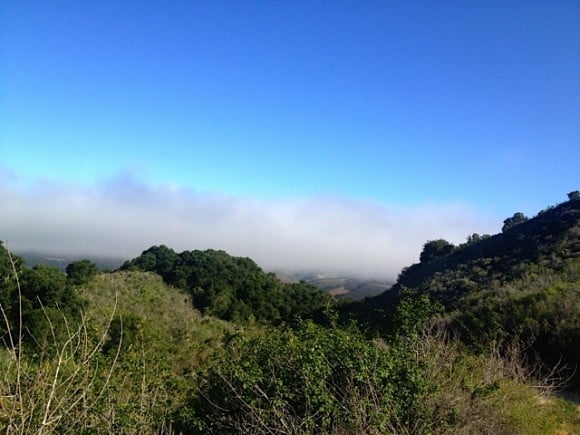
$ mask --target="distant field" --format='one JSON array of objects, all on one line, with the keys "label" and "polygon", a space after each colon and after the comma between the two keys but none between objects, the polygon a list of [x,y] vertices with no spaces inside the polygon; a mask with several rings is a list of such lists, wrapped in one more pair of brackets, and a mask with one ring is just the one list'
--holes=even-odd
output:
[{"label": "distant field", "polygon": [[63,271],[64,271],[67,265],[75,261],[83,259],[87,259],[96,264],[99,270],[115,270],[123,264],[125,260],[117,257],[102,257],[86,255],[88,256],[73,256],[62,254],[48,254],[36,252],[21,252],[15,251],[15,254],[24,258],[26,265],[32,267],[38,264],[44,264],[56,267]]},{"label": "distant field", "polygon": [[389,281],[369,280],[356,278],[329,276],[310,274],[300,274],[278,273],[278,278],[285,282],[297,282],[302,280],[308,282],[333,295],[339,297],[346,297],[357,300],[362,299],[368,296],[375,296],[389,289],[394,283]]}]

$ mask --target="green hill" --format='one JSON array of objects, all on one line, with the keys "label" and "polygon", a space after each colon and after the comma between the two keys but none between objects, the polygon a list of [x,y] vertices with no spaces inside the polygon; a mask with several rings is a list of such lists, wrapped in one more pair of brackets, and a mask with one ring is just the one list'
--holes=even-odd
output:
[{"label": "green hill", "polygon": [[428,296],[444,308],[439,320],[476,350],[493,344],[505,343],[515,340],[523,341],[529,348],[530,357],[536,356],[549,365],[564,363],[574,372],[580,359],[580,200],[572,197],[569,201],[542,211],[535,217],[512,226],[507,225],[502,233],[489,237],[472,236],[468,242],[455,248],[441,240],[426,243],[422,255],[422,261],[403,270],[392,289],[374,298],[370,298],[356,308],[359,314],[376,325],[378,311],[392,312],[406,289]]},{"label": "green hill", "polygon": [[122,321],[124,333],[122,339],[124,348],[145,344],[146,352],[154,352],[161,353],[170,359],[183,354],[180,349],[187,348],[191,353],[188,357],[188,364],[193,364],[195,359],[205,353],[214,346],[213,340],[218,339],[226,330],[231,329],[231,325],[212,317],[202,316],[193,306],[189,295],[163,282],[160,276],[151,272],[120,271],[113,273],[101,273],[89,282],[77,288],[79,296],[84,303],[87,322],[98,336],[106,331],[112,315],[113,323]]},{"label": "green hill", "polygon": [[165,246],[153,246],[145,251],[138,257],[124,264],[121,270],[140,270],[158,273],[165,282],[184,290],[192,296],[193,305],[205,314],[209,314],[226,320],[241,321],[266,321],[271,322],[288,321],[297,317],[306,318],[311,317],[334,302],[332,298],[324,292],[305,282],[291,283],[283,283],[272,273],[265,273],[252,259],[232,256],[223,251],[211,250],[185,251],[179,254]]}]

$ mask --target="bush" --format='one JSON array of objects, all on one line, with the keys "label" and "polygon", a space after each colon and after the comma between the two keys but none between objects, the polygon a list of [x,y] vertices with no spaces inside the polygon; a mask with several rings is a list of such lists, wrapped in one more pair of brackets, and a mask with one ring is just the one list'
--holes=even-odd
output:
[{"label": "bush", "polygon": [[300,324],[296,329],[271,330],[257,336],[240,333],[231,337],[226,346],[215,358],[204,377],[199,393],[190,403],[190,419],[182,422],[185,429],[214,433],[282,431],[286,433],[322,433],[340,430],[347,432],[367,432],[369,428],[384,429],[390,413],[377,412],[386,408],[384,404],[391,403],[394,392],[393,386],[389,384],[390,366],[388,355],[372,343],[355,333],[339,330],[326,330],[308,322]]},{"label": "bush", "polygon": [[98,269],[96,265],[90,261],[85,259],[71,263],[67,265],[66,270],[67,280],[74,285],[81,285],[86,283],[92,279],[97,273]]}]

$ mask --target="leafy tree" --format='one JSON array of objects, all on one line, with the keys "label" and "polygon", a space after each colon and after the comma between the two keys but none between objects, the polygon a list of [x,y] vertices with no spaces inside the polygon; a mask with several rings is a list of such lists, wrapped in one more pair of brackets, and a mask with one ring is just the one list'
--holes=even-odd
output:
[{"label": "leafy tree", "polygon": [[42,264],[38,264],[31,269],[26,269],[21,277],[22,295],[30,301],[34,307],[39,307],[43,305],[58,306],[66,306],[70,301],[66,277],[58,268]]},{"label": "leafy tree", "polygon": [[[25,262],[19,257],[12,255],[3,245],[2,241],[0,241],[0,305],[6,316],[10,319],[17,319],[18,299],[15,271],[17,276],[21,276]],[[7,332],[7,326],[3,320],[0,324],[0,337]]]},{"label": "leafy tree", "polygon": [[180,261],[180,258],[176,252],[164,245],[153,246],[146,250],[138,257],[130,261],[127,261],[121,268],[121,270],[138,270],[156,272],[165,278],[176,268],[176,263]]},{"label": "leafy tree", "polygon": [[[62,322],[65,317],[69,323],[80,319],[82,305],[76,292],[67,281],[66,277],[58,268],[40,264],[30,269],[23,270],[20,280],[22,299],[22,317],[28,333],[25,338],[31,343],[36,343],[41,346],[45,346],[49,343],[54,341],[51,337],[55,335],[66,336],[68,326]],[[15,306],[12,310],[12,319],[15,325],[19,314]]]},{"label": "leafy tree", "polygon": [[473,245],[474,244],[478,243],[483,240],[487,239],[491,237],[489,234],[485,234],[481,235],[477,233],[473,233],[473,234],[467,237],[466,240],[465,246]]},{"label": "leafy tree", "polygon": [[511,217],[504,220],[502,228],[502,232],[504,232],[512,228],[517,225],[522,223],[528,221],[528,217],[526,217],[523,213],[519,212],[517,212]]},{"label": "leafy tree", "polygon": [[405,288],[401,289],[401,299],[398,303],[393,318],[393,327],[391,335],[394,341],[401,341],[406,342],[417,338],[418,336],[429,323],[434,315],[438,312],[442,311],[441,305],[432,302],[427,294],[420,294],[416,291]]},{"label": "leafy tree", "polygon": [[96,275],[98,271],[97,265],[93,263],[89,260],[86,259],[74,262],[67,265],[66,270],[67,280],[71,283],[75,285],[81,285],[86,283]]},{"label": "leafy tree", "polygon": [[420,259],[421,263],[428,263],[445,256],[449,254],[454,250],[455,246],[449,242],[443,239],[437,239],[439,240],[429,241],[423,245],[423,250],[420,255]]},{"label": "leafy tree", "polygon": [[580,191],[576,190],[571,192],[567,195],[569,200],[572,201],[580,200]]}]

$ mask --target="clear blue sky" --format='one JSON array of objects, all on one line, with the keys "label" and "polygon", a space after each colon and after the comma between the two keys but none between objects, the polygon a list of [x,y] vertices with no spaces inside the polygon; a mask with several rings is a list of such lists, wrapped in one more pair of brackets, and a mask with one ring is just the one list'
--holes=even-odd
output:
[{"label": "clear blue sky", "polygon": [[86,185],[127,172],[148,183],[171,183],[185,188],[253,198],[289,198],[332,195],[375,200],[387,204],[418,204],[426,202],[464,202],[483,210],[507,214],[520,210],[531,212],[565,199],[566,192],[580,187],[580,9],[579,1],[222,1],[6,1],[0,5],[0,169],[25,179],[47,178]]}]

